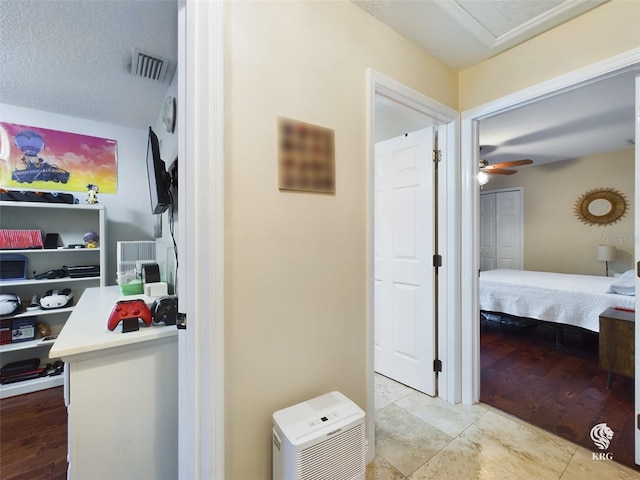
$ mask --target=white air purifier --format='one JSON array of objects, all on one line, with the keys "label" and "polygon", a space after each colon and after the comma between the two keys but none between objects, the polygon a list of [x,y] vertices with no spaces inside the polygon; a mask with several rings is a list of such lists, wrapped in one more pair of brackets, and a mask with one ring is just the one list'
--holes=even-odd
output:
[{"label": "white air purifier", "polygon": [[335,391],[278,411],[273,414],[273,480],[364,480],[366,467],[365,458],[365,413],[359,407],[340,392]]}]

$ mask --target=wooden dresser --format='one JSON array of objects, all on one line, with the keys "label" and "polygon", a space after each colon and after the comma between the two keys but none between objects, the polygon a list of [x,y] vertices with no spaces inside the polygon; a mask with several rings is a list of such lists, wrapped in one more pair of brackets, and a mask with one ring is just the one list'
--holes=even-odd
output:
[{"label": "wooden dresser", "polygon": [[630,312],[609,308],[599,316],[599,367],[608,372],[607,384],[607,388],[611,388],[615,374],[634,377],[634,350],[635,312]]}]

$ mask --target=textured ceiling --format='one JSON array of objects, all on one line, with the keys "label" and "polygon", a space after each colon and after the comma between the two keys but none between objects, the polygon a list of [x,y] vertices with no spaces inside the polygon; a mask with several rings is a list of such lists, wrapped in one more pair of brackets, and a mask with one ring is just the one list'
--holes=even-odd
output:
[{"label": "textured ceiling", "polygon": [[438,0],[351,0],[358,6],[455,70],[460,71],[470,67],[606,2],[606,0],[537,0]]},{"label": "textured ceiling", "polygon": [[[79,0],[0,0],[0,102],[30,108],[136,128],[145,128],[154,123],[158,115],[177,63],[177,3],[173,0],[131,0],[127,1]],[[170,70],[162,83],[130,75],[131,55],[134,47],[170,60]]]},{"label": "textured ceiling", "polygon": [[514,5],[510,5],[506,2],[502,1],[482,1],[456,0],[457,5],[470,15],[496,39],[526,24],[531,20],[544,15],[544,14],[557,8],[566,2],[562,0],[548,1],[524,1],[518,2]]}]

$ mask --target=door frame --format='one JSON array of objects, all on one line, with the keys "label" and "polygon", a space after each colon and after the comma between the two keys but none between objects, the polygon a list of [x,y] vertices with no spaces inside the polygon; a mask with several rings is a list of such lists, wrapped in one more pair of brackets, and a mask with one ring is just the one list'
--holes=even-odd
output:
[{"label": "door frame", "polygon": [[[461,192],[462,222],[460,226],[462,238],[461,260],[462,332],[461,342],[462,360],[462,401],[466,404],[478,403],[480,397],[480,333],[478,291],[478,268],[479,264],[478,231],[479,186],[476,180],[479,162],[479,144],[478,123],[483,119],[584,85],[600,79],[640,68],[640,48],[636,48],[605,60],[541,83],[461,113],[461,145],[462,165]],[[640,158],[636,144],[636,172],[640,167]],[[640,338],[636,337],[636,344],[640,343]]]},{"label": "door frame", "polygon": [[375,100],[376,95],[381,95],[401,105],[421,113],[434,120],[434,126],[438,132],[438,147],[443,153],[438,169],[439,232],[438,236],[439,252],[443,257],[443,265],[438,272],[438,289],[439,305],[437,349],[444,366],[438,378],[438,396],[451,403],[460,402],[460,305],[458,265],[460,238],[458,225],[460,221],[459,116],[457,111],[418,92],[372,69],[367,69],[367,122],[366,213],[366,379],[367,398],[366,413],[368,450],[367,461],[372,461],[375,453],[375,407],[374,342],[374,222]]},{"label": "door frame", "polygon": [[[636,119],[635,137],[636,141],[635,152],[635,186],[640,185],[640,149],[637,144],[640,134],[640,71],[637,71],[635,81],[635,107]],[[640,240],[640,222],[635,221],[635,246],[636,278],[636,311],[637,313],[640,295],[640,249],[638,243]],[[635,419],[640,418],[640,376],[636,374],[635,385]],[[635,460],[636,464],[640,464],[640,429],[636,420],[635,439]],[[640,323],[636,318],[635,327],[635,352],[640,352]],[[637,219],[640,211],[640,195],[636,190],[635,195],[635,210]],[[640,372],[640,354],[635,354],[635,372]]]},{"label": "door frame", "polygon": [[187,329],[178,332],[178,478],[225,478],[224,357],[224,58],[224,2],[203,2],[199,0],[178,0],[178,89],[177,114],[180,167],[178,198],[180,213],[178,225],[178,270],[179,312],[186,314]]}]

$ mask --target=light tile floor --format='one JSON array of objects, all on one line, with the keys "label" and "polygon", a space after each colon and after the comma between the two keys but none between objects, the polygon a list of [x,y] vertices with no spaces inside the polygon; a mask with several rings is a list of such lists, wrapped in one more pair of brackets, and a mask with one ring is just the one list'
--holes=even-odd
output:
[{"label": "light tile floor", "polygon": [[546,432],[487,405],[451,405],[439,399],[430,397],[380,375],[376,375],[375,405],[376,413],[376,457],[367,470],[367,480],[521,480],[545,479],[564,480],[589,480],[640,479],[640,473],[609,460],[594,461],[591,451]]}]

